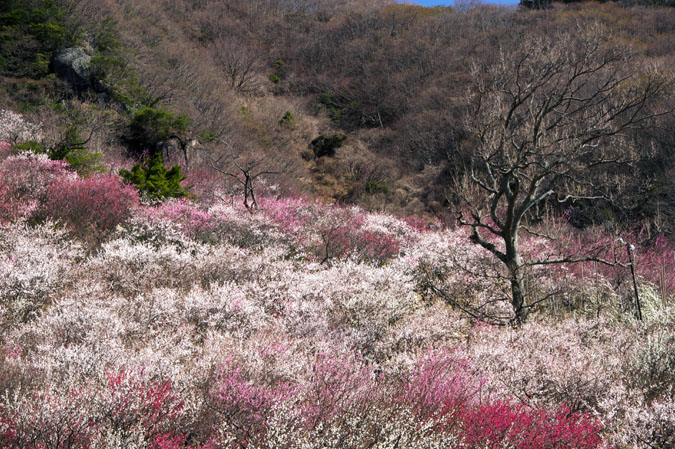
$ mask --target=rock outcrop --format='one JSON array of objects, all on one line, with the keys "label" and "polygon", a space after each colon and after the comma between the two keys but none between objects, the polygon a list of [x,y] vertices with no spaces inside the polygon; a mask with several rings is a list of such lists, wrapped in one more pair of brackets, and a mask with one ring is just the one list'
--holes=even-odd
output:
[{"label": "rock outcrop", "polygon": [[81,48],[66,48],[55,53],[53,61],[53,70],[59,77],[64,79],[70,83],[76,93],[80,94],[93,87],[90,66],[92,57]]}]

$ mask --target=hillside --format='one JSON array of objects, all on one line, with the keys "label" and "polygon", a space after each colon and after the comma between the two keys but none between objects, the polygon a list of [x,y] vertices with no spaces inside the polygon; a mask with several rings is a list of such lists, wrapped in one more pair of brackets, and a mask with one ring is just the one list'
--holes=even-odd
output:
[{"label": "hillside", "polygon": [[[476,145],[471,106],[473,91],[481,80],[473,71],[477,62],[486,66],[502,58],[517,58],[525,43],[548,45],[582,37],[581,30],[597,29],[608,51],[620,52],[622,72],[637,80],[650,68],[666,73],[672,70],[675,36],[673,8],[622,7],[612,3],[559,5],[543,11],[522,11],[484,6],[459,13],[450,8],[426,8],[383,1],[366,2],[330,1],[193,2],[171,1],[120,2],[97,0],[46,3],[60,12],[46,11],[41,0],[5,1],[4,35],[22,34],[3,43],[2,85],[5,103],[32,114],[49,129],[46,145],[56,145],[75,126],[84,140],[93,132],[88,145],[112,158],[156,150],[173,135],[190,144],[192,169],[209,171],[208,159],[222,157],[263,159],[283,169],[276,181],[287,190],[342,203],[360,204],[368,209],[446,217],[460,194],[450,185],[470,164]],[[620,193],[610,204],[550,203],[559,212],[573,208],[577,225],[603,224],[647,228],[670,234],[673,214],[672,158],[673,114],[665,114],[630,131],[631,175],[612,179],[612,189]],[[54,55],[65,48],[76,48],[91,65],[81,78],[57,64]],[[146,108],[151,108],[157,120],[140,128],[143,138],[134,137],[133,121]],[[171,156],[176,163],[184,159],[179,143],[173,142]],[[658,112],[673,110],[673,99],[661,97]],[[347,137],[324,148],[317,144],[335,135]],[[18,11],[38,10],[37,14],[22,16]]]},{"label": "hillside", "polygon": [[0,320],[0,449],[205,449],[264,448],[631,449],[675,447],[675,247],[672,240],[673,178],[675,9],[623,3],[545,4],[541,11],[461,4],[454,8],[425,8],[386,1],[308,0],[242,1],[10,0],[0,5]]}]

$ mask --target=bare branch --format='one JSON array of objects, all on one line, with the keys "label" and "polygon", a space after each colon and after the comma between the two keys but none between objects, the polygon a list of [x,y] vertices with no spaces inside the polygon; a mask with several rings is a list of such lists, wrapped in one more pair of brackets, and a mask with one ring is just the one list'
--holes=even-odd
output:
[{"label": "bare branch", "polygon": [[[525,291],[523,268],[541,265],[593,262],[622,267],[627,265],[592,255],[583,257],[563,256],[541,260],[523,260],[519,246],[520,231],[541,237],[550,238],[525,227],[522,220],[536,205],[552,201],[563,203],[578,201],[611,201],[611,186],[604,181],[605,169],[630,162],[628,155],[632,148],[630,130],[645,125],[666,112],[652,107],[671,79],[654,68],[647,68],[643,71],[630,71],[624,62],[631,58],[627,50],[614,46],[598,25],[577,34],[569,33],[524,43],[522,48],[501,56],[497,63],[482,67],[474,65],[475,86],[466,103],[473,106],[466,116],[465,126],[474,137],[476,144],[471,170],[455,183],[462,188],[460,210],[468,210],[469,220],[463,214],[458,217],[460,225],[471,228],[470,240],[492,254],[505,265],[512,292],[511,303],[518,322],[524,321],[530,307],[538,301]],[[503,243],[503,251],[479,233],[484,228]]]}]

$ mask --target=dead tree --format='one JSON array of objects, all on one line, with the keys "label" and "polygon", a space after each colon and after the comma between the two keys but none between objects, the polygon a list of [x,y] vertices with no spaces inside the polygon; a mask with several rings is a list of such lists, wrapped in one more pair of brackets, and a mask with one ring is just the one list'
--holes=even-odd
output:
[{"label": "dead tree", "polygon": [[287,170],[287,164],[266,156],[253,154],[249,155],[240,154],[236,156],[233,152],[228,151],[215,158],[209,158],[209,163],[213,169],[222,174],[233,179],[242,187],[243,195],[243,205],[251,213],[258,208],[255,186],[256,181],[261,177],[281,174]]},{"label": "dead tree", "polygon": [[636,128],[646,126],[652,118],[669,111],[658,111],[652,107],[654,100],[668,90],[669,80],[656,67],[644,67],[639,73],[634,69],[638,64],[626,64],[632,55],[615,43],[598,27],[569,34],[530,40],[514,51],[502,51],[496,65],[475,65],[473,72],[473,87],[467,99],[469,105],[465,125],[475,147],[469,164],[455,179],[463,203],[457,209],[458,223],[471,229],[471,241],[492,254],[502,267],[509,284],[513,323],[522,323],[539,299],[528,297],[523,273],[528,267],[595,260],[602,263],[616,263],[594,256],[559,256],[533,260],[523,260],[518,240],[524,232],[530,232],[526,222],[534,207],[544,202],[567,202],[611,198],[606,170],[629,162],[631,149],[630,133]]}]

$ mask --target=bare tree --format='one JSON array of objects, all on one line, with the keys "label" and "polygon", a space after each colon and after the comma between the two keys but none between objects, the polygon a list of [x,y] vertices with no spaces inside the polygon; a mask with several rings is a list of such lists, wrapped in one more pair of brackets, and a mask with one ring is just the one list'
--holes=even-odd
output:
[{"label": "bare tree", "polygon": [[216,157],[209,158],[209,162],[212,168],[218,172],[232,179],[241,186],[243,194],[243,205],[251,213],[258,208],[255,186],[256,181],[262,177],[283,174],[288,168],[288,164],[274,159],[266,155],[258,154],[235,154],[233,151],[229,150]]},{"label": "bare tree", "polygon": [[611,198],[607,173],[630,160],[631,130],[644,126],[656,116],[668,112],[655,110],[651,105],[669,86],[668,78],[653,67],[638,72],[627,63],[631,56],[625,48],[619,48],[598,26],[578,33],[531,40],[516,51],[501,54],[497,64],[490,66],[475,66],[473,70],[474,84],[468,99],[469,104],[466,125],[475,145],[471,163],[456,181],[463,203],[458,210],[459,223],[471,228],[471,241],[485,249],[499,260],[509,284],[514,323],[521,323],[541,298],[530,298],[524,282],[524,273],[530,266],[569,263],[593,260],[603,263],[616,263],[593,255],[544,257],[536,260],[523,260],[518,239],[523,233],[532,232],[527,226],[528,217],[540,203],[553,201],[568,202]]},{"label": "bare tree", "polygon": [[235,92],[252,94],[260,90],[261,86],[261,77],[259,73],[262,69],[261,52],[254,49],[244,42],[234,40],[230,38],[219,38],[213,42],[209,50],[213,58],[217,65],[226,77],[226,81]]}]

